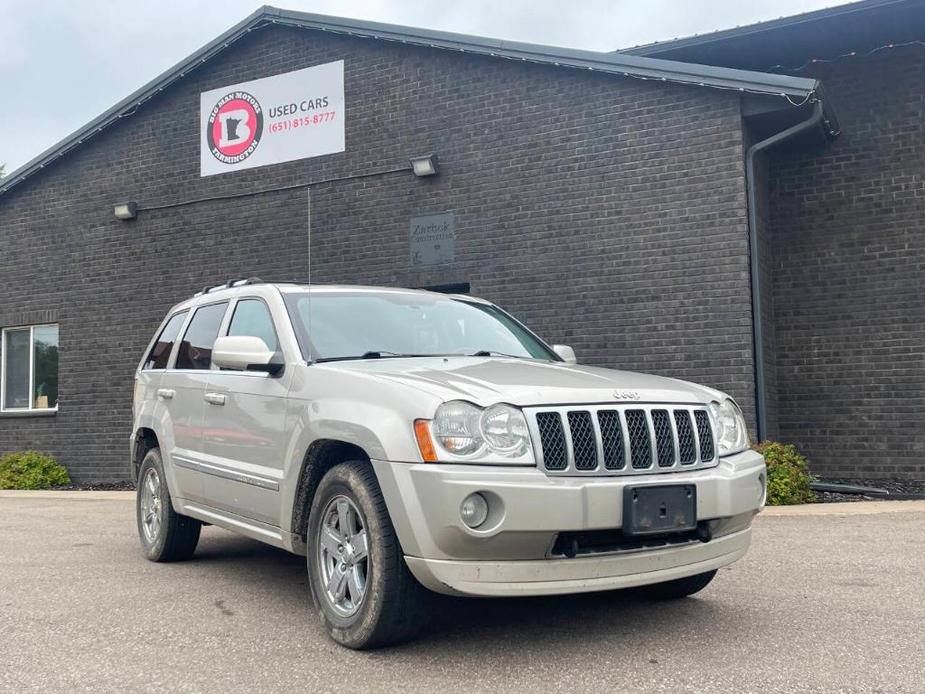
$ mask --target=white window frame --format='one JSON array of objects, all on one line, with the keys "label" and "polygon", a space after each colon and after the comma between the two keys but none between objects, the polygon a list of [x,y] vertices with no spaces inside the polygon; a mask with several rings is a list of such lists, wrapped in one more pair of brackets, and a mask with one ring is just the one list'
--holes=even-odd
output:
[{"label": "white window frame", "polygon": [[[44,408],[34,408],[35,353],[34,334],[35,328],[54,327],[59,328],[59,346],[60,344],[60,328],[58,323],[46,323],[44,324],[15,326],[5,327],[0,332],[0,413],[38,413],[57,412],[58,408],[57,402],[54,407]],[[21,331],[29,329],[29,406],[25,408],[8,408],[5,401],[6,393],[7,334],[8,332]]]}]

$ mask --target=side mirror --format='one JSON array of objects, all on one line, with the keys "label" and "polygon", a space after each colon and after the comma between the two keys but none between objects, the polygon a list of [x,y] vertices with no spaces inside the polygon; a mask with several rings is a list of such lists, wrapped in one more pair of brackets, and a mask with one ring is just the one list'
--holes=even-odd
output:
[{"label": "side mirror", "polygon": [[557,344],[552,346],[553,351],[567,364],[572,365],[577,364],[577,361],[574,350],[570,346],[566,345]]},{"label": "side mirror", "polygon": [[271,351],[261,338],[253,336],[226,336],[216,339],[212,351],[212,362],[220,368],[243,371],[257,371],[277,375],[285,365],[281,353]]}]

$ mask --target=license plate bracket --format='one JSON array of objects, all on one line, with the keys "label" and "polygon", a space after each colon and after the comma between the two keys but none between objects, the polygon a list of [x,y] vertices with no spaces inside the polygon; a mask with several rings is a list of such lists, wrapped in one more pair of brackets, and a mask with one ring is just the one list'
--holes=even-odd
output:
[{"label": "license plate bracket", "polygon": [[623,494],[623,534],[637,536],[691,531],[697,527],[696,502],[696,485],[690,484],[681,485],[642,485],[625,487]]}]

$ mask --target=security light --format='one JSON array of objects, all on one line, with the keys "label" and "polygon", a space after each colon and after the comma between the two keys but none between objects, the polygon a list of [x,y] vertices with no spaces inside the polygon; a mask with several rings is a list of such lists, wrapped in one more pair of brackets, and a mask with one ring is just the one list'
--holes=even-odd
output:
[{"label": "security light", "polygon": [[137,203],[133,202],[126,202],[114,206],[114,214],[117,219],[124,220],[129,220],[137,218]]},{"label": "security light", "polygon": [[432,176],[438,174],[437,163],[437,156],[434,154],[421,155],[423,156],[412,157],[410,161],[414,175],[420,177]]}]

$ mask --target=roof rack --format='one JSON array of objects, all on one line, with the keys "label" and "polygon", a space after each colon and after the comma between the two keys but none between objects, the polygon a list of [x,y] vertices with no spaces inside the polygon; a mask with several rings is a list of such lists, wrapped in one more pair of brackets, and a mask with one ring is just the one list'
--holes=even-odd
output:
[{"label": "roof rack", "polygon": [[257,284],[264,284],[263,280],[257,277],[252,277],[248,278],[233,278],[226,281],[225,283],[213,286],[207,286],[198,292],[195,293],[193,298],[205,295],[211,292],[220,290]]}]

